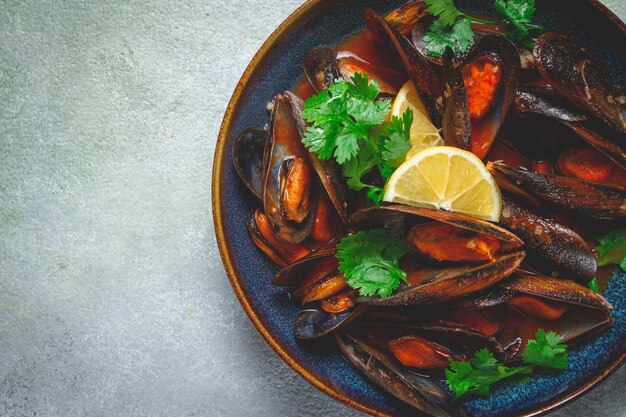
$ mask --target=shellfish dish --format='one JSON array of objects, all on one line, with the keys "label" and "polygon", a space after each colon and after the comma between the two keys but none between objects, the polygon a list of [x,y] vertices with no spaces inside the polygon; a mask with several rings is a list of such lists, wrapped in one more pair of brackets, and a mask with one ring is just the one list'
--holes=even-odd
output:
[{"label": "shellfish dish", "polygon": [[602,295],[617,267],[626,270],[626,96],[602,60],[564,34],[533,23],[535,0],[494,0],[492,16],[477,16],[457,8],[452,0],[411,1],[383,16],[370,8],[362,9],[364,28],[337,45],[317,45],[302,56],[303,80],[287,91],[279,91],[267,106],[267,124],[242,130],[233,144],[233,165],[256,207],[245,220],[251,241],[276,268],[270,285],[280,289],[300,314],[293,324],[293,338],[304,344],[332,343],[366,379],[412,409],[432,416],[468,416],[467,399],[487,395],[500,384],[515,384],[538,375],[557,374],[567,368],[569,347],[585,344],[613,325],[613,305]]}]

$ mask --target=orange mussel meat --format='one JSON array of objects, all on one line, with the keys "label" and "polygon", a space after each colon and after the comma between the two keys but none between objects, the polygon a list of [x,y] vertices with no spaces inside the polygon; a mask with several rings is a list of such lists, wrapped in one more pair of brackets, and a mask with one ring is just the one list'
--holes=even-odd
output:
[{"label": "orange mussel meat", "polygon": [[408,239],[411,244],[421,252],[435,259],[442,261],[480,261],[493,260],[501,245],[498,239],[482,233],[461,229],[457,227],[443,223],[437,222],[427,222],[413,227],[409,233]]},{"label": "orange mussel meat", "polygon": [[398,361],[407,366],[422,368],[445,368],[448,364],[448,360],[451,358],[459,359],[451,351],[444,347],[415,335],[407,335],[389,342],[388,346]]}]

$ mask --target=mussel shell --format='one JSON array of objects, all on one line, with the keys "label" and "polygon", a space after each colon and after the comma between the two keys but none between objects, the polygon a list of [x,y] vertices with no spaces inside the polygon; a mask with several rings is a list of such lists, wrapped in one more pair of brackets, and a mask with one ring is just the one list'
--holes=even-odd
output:
[{"label": "mussel shell", "polygon": [[294,244],[282,241],[273,234],[268,218],[264,214],[260,207],[250,214],[246,222],[248,231],[254,244],[279,268],[283,268],[306,256],[310,253],[310,249],[302,244]]},{"label": "mussel shell", "polygon": [[327,46],[317,46],[308,51],[304,58],[304,73],[317,93],[324,90],[329,86],[328,85],[341,77],[337,65],[337,53],[335,49]]},{"label": "mussel shell", "polygon": [[597,128],[595,129],[589,126],[588,125],[592,122],[586,124],[574,122],[564,122],[565,127],[566,126],[586,142],[591,145],[624,169],[626,170],[626,141],[621,142],[615,138],[609,139],[610,133],[608,132],[604,132],[600,133]]},{"label": "mussel shell", "polygon": [[400,34],[406,36],[408,36],[415,25],[424,19],[428,15],[427,6],[423,0],[410,0],[398,8],[392,11],[385,16],[386,22]]},{"label": "mussel shell", "polygon": [[[508,356],[507,361],[515,361],[520,359],[519,354],[523,351],[514,347],[524,346],[528,337],[532,336],[537,328],[542,328],[554,331],[561,336],[564,343],[578,342],[597,333],[607,327],[612,321],[610,314],[612,306],[600,295],[579,284],[561,279],[519,272],[487,291],[468,298],[449,307],[453,310],[471,310],[490,309],[491,315],[500,325],[500,331],[495,337],[505,348]],[[526,296],[567,306],[567,311],[560,318],[553,320],[532,319],[505,305],[507,301],[518,296]]]},{"label": "mussel shell", "polygon": [[294,334],[297,339],[307,340],[322,337],[331,333],[345,326],[363,314],[368,307],[364,305],[358,305],[351,309],[337,314],[331,314],[321,309],[314,309],[314,308],[303,310],[297,319],[294,325]]},{"label": "mussel shell", "polygon": [[383,306],[393,306],[431,304],[453,301],[483,290],[499,282],[510,275],[523,261],[525,253],[520,251],[498,257],[493,261],[477,266],[453,266],[445,265],[429,271],[424,282],[419,285],[413,286],[403,283],[394,292],[391,296],[383,298],[375,297],[361,297],[357,301],[364,304]]},{"label": "mussel shell", "polygon": [[458,147],[462,149],[470,149],[471,127],[471,120],[468,105],[466,90],[459,63],[450,48],[447,48],[443,58],[443,75],[444,89],[443,96],[442,135],[446,145]]},{"label": "mussel shell", "polygon": [[586,50],[577,45],[565,35],[553,32],[545,33],[537,39],[533,53],[538,70],[550,85],[574,104],[583,108],[616,129],[626,133],[626,99],[619,85],[614,81],[606,68]]},{"label": "mussel shell", "polygon": [[301,135],[292,109],[284,95],[277,95],[273,103],[270,119],[270,137],[265,149],[264,158],[263,189],[262,195],[264,211],[268,218],[277,237],[287,242],[294,243],[303,242],[309,236],[315,217],[315,211],[317,207],[317,198],[318,188],[314,182],[310,188],[310,210],[304,221],[298,223],[285,219],[282,214],[282,208],[280,200],[281,178],[284,162],[289,159],[297,157],[309,161],[308,153],[301,141]]},{"label": "mussel shell", "polygon": [[[347,222],[348,215],[347,210],[348,205],[346,199],[347,191],[343,174],[341,170],[334,160],[321,161],[315,152],[307,152],[310,161],[313,167],[333,205],[344,223]],[[306,123],[302,117],[302,109],[305,103],[301,98],[286,90],[285,98],[290,107],[300,134],[303,135],[306,128]]]},{"label": "mussel shell", "polygon": [[499,174],[510,179],[521,188],[539,199],[575,212],[597,219],[626,219],[626,190],[616,187],[594,183],[574,178],[554,175],[540,174],[512,168],[504,164],[494,162],[488,164],[488,168],[495,173],[494,177],[500,185]]},{"label": "mussel shell", "polygon": [[488,114],[480,120],[472,121],[470,142],[472,152],[482,159],[486,156],[497,135],[515,95],[519,82],[521,68],[519,55],[515,46],[511,41],[502,36],[488,35],[479,39],[465,61],[465,66],[481,56],[486,56],[497,62],[501,71],[501,79],[495,99],[496,100]]},{"label": "mussel shell", "polygon": [[459,406],[452,404],[451,399],[444,389],[437,384],[430,378],[421,376],[408,372],[396,359],[347,333],[336,333],[335,337],[338,345],[344,356],[351,364],[365,375],[368,379],[381,388],[405,403],[420,411],[436,417],[456,417],[467,416],[466,411]]},{"label": "mussel shell", "polygon": [[601,295],[586,287],[571,281],[527,273],[518,272],[509,279],[500,285],[503,289],[513,292],[536,296],[569,304],[601,310],[608,313],[613,310],[612,305]]},{"label": "mussel shell", "polygon": [[384,350],[388,341],[407,335],[416,335],[438,344],[460,356],[471,357],[478,349],[487,348],[499,359],[506,357],[504,348],[499,344],[495,338],[486,336],[461,324],[436,318],[432,319],[425,319],[423,315],[408,315],[399,321],[397,317],[385,315],[385,310],[381,309],[379,314],[371,313],[371,309],[358,321],[351,325],[350,330],[357,334],[359,338],[380,349]]},{"label": "mussel shell", "polygon": [[568,102],[560,95],[550,88],[544,88],[528,86],[520,86],[517,90],[514,98],[512,110],[517,113],[535,113],[544,115],[558,120],[567,121],[582,121],[590,118],[586,113],[582,112]]},{"label": "mussel shell", "polygon": [[527,260],[539,271],[549,275],[556,275],[584,283],[588,282],[595,276],[597,268],[597,262],[592,250],[578,234],[569,228],[560,224],[553,219],[541,215],[516,203],[508,197],[503,196],[502,202],[503,206],[499,224],[517,234],[525,243],[525,250],[527,254]]},{"label": "mussel shell", "polygon": [[429,116],[433,123],[437,127],[441,125],[441,115],[436,103],[442,95],[440,83],[438,78],[427,60],[415,50],[407,38],[401,35],[386,22],[385,19],[369,8],[365,8],[365,18],[367,26],[377,47],[395,54],[400,60],[427,110]]},{"label": "mussel shell", "polygon": [[374,228],[383,228],[393,231],[399,235],[403,235],[416,223],[426,220],[434,220],[449,224],[460,228],[490,235],[501,241],[503,251],[509,251],[520,247],[524,244],[521,239],[514,234],[503,228],[486,221],[462,214],[397,204],[397,205],[371,207],[357,211],[350,217],[349,226],[356,230],[368,230]]},{"label": "mussel shell", "polygon": [[266,129],[251,128],[243,131],[239,135],[235,140],[233,147],[233,163],[238,174],[242,181],[257,199],[261,200],[263,181],[263,156],[269,135]]},{"label": "mussel shell", "polygon": [[621,166],[626,170],[626,141],[616,132],[601,126],[594,120],[589,121],[589,116],[574,107],[551,88],[527,87],[518,87],[514,101],[513,109],[517,114],[530,113],[539,114],[558,121],[568,128],[581,139],[589,144]]},{"label": "mussel shell", "polygon": [[320,249],[303,258],[300,259],[286,266],[275,275],[272,280],[272,285],[284,288],[290,290],[298,287],[299,286],[304,275],[304,270],[312,268],[314,264],[323,258],[330,256],[334,256],[337,250],[335,246]]}]

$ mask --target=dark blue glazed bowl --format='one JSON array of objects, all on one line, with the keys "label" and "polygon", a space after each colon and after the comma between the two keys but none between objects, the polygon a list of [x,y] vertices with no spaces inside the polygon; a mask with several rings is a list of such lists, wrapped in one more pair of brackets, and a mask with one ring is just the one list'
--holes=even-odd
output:
[{"label": "dark blue glazed bowl", "polygon": [[[282,290],[273,288],[270,281],[275,272],[274,267],[253,244],[246,230],[245,220],[258,204],[239,180],[232,164],[232,145],[237,134],[246,128],[263,126],[267,121],[266,104],[278,93],[293,87],[303,74],[302,65],[303,57],[310,48],[319,45],[333,45],[364,27],[363,9],[366,5],[383,14],[399,6],[405,0],[313,0],[303,5],[278,27],[255,56],[239,82],[228,106],[220,132],[216,150],[213,175],[213,213],[218,244],[227,274],[243,307],[258,330],[272,348],[297,372],[318,388],[337,399],[358,409],[374,415],[389,416],[415,415],[415,411],[373,385],[342,358],[333,340],[297,341],[293,335],[293,327],[298,311]],[[551,376],[534,377],[528,383],[500,386],[487,398],[472,399],[466,404],[469,411],[478,416],[527,416],[546,413],[581,395],[596,385],[621,365],[626,358],[626,273],[620,272],[615,274],[604,295],[614,306],[613,325],[600,336],[572,350],[567,370]],[[616,80],[624,86],[626,79],[626,56],[626,25],[595,0],[537,0],[536,20],[546,28],[566,33],[609,65]],[[492,1],[455,0],[462,10],[489,15]]]}]

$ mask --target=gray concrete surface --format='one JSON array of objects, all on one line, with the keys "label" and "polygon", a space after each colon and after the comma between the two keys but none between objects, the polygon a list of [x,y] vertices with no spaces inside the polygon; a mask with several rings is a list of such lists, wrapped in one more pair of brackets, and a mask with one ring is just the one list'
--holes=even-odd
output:
[{"label": "gray concrete surface", "polygon": [[[0,417],[45,416],[80,417],[101,416],[356,416],[361,414],[323,395],[290,370],[265,344],[245,316],[226,279],[214,239],[210,206],[211,165],[217,132],[229,96],[250,58],[279,22],[298,6],[301,0],[176,2],[163,0],[105,1],[1,0],[0,9]],[[626,367],[584,398],[553,415],[557,416],[626,416]],[[606,1],[624,19],[626,6],[623,0]]]}]

